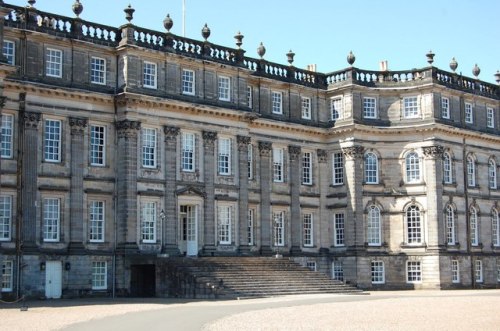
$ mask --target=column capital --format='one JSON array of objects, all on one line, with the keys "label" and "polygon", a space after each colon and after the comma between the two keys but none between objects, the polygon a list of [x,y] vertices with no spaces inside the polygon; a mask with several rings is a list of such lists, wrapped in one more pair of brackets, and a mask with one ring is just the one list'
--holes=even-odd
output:
[{"label": "column capital", "polygon": [[87,126],[87,119],[78,118],[70,117],[69,120],[69,122],[71,130],[71,135],[83,135],[83,133],[85,129]]},{"label": "column capital", "polygon": [[351,159],[359,158],[363,156],[364,151],[364,147],[359,145],[356,145],[354,146],[342,148],[342,151],[346,158]]},{"label": "column capital", "polygon": [[38,123],[40,122],[41,118],[41,114],[39,113],[28,112],[24,112],[24,117],[23,119],[25,128],[29,128],[36,129],[38,128]]},{"label": "column capital", "polygon": [[8,99],[4,96],[0,96],[0,109],[3,109],[4,105],[5,107],[6,99]]},{"label": "column capital", "polygon": [[288,148],[289,156],[290,156],[290,160],[294,161],[299,159],[301,152],[301,147],[299,146],[294,145],[290,145]]},{"label": "column capital", "polygon": [[328,159],[327,152],[326,150],[322,149],[317,149],[317,155],[319,164],[320,163],[326,163]]},{"label": "column capital", "polygon": [[115,123],[116,129],[118,132],[118,137],[128,139],[128,138],[137,137],[137,131],[140,130],[141,126],[141,122],[137,121],[126,120],[122,120]]},{"label": "column capital", "polygon": [[217,132],[213,131],[204,131],[202,132],[202,136],[204,143],[205,147],[213,147],[214,145],[214,143],[217,138]]},{"label": "column capital", "polygon": [[175,141],[180,131],[180,127],[170,126],[165,125],[163,128],[165,139],[164,137],[165,142],[171,141]]},{"label": "column capital", "polygon": [[258,144],[259,151],[261,156],[268,156],[268,158],[271,154],[272,147],[272,143],[271,142],[263,141],[259,141],[259,146]]},{"label": "column capital", "polygon": [[249,136],[245,136],[237,135],[237,140],[238,150],[243,152],[248,150],[248,144],[250,143],[251,139]]},{"label": "column capital", "polygon": [[433,159],[441,158],[444,152],[444,147],[439,145],[434,145],[436,146],[431,146],[423,147],[423,152],[426,157]]}]

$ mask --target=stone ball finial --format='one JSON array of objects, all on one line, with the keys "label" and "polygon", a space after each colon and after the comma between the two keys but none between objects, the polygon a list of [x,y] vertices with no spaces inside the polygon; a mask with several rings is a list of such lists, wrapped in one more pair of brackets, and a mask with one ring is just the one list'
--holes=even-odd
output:
[{"label": "stone ball finial", "polygon": [[288,63],[289,63],[291,67],[292,66],[294,59],[295,54],[292,50],[288,50],[290,51],[286,54]]},{"label": "stone ball finial", "polygon": [[352,51],[351,50],[347,57],[347,61],[350,66],[352,66],[354,63],[356,59],[356,58]]},{"label": "stone ball finial", "polygon": [[477,78],[475,79],[477,79],[479,75],[481,70],[480,69],[476,63],[472,70],[473,75]]},{"label": "stone ball finial", "polygon": [[243,37],[244,39],[244,34],[243,36],[239,30],[238,32],[234,37],[236,40],[236,44],[238,48],[241,48]]},{"label": "stone ball finial", "polygon": [[205,24],[201,31],[202,36],[205,40],[206,42],[209,37],[211,33],[211,31],[206,22]]},{"label": "stone ball finial", "polygon": [[455,72],[458,66],[458,62],[456,61],[455,57],[453,57],[449,64],[450,69],[454,72]]},{"label": "stone ball finial", "polygon": [[262,60],[266,52],[266,49],[262,42],[261,42],[258,48],[257,49],[257,53],[260,57]]},{"label": "stone ball finial", "polygon": [[173,20],[171,18],[169,14],[168,13],[163,21],[164,28],[168,31],[166,32],[170,32],[170,30],[173,26]]},{"label": "stone ball finial", "polygon": [[495,81],[498,82],[496,83],[500,85],[500,72],[498,69],[497,71],[494,75],[495,77]]},{"label": "stone ball finial", "polygon": [[432,51],[431,49],[426,55],[427,59],[427,61],[431,66],[434,61],[433,59],[435,55]]},{"label": "stone ball finial", "polygon": [[81,5],[80,0],[76,0],[74,4],[72,5],[72,9],[77,18],[79,18],[79,16],[82,12],[84,8],[82,4]]},{"label": "stone ball finial", "polygon": [[128,22],[130,23],[133,19],[133,15],[135,11],[132,7],[130,3],[128,6],[124,11],[126,15],[125,17]]},{"label": "stone ball finial", "polygon": [[28,3],[30,8],[34,8],[34,6],[36,2],[36,0],[29,0]]}]

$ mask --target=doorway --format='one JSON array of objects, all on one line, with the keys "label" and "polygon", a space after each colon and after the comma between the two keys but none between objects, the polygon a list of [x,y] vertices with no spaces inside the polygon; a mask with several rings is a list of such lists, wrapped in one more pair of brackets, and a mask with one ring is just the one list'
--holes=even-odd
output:
[{"label": "doorway", "polygon": [[196,205],[181,205],[179,214],[180,220],[182,241],[186,242],[186,256],[198,256],[198,245],[197,220]]},{"label": "doorway", "polygon": [[131,265],[131,275],[130,292],[131,296],[136,297],[154,297],[156,290],[156,281],[155,264],[143,264],[141,265]]},{"label": "doorway", "polygon": [[57,299],[61,298],[62,290],[62,265],[61,261],[45,261],[45,297],[49,299]]}]

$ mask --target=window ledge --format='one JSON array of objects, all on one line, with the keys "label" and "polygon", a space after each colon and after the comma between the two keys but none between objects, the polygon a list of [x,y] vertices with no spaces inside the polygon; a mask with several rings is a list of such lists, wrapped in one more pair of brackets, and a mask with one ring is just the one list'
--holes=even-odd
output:
[{"label": "window ledge", "polygon": [[427,244],[426,243],[412,244],[405,243],[401,243],[400,247],[404,249],[414,249],[423,248],[427,248]]}]

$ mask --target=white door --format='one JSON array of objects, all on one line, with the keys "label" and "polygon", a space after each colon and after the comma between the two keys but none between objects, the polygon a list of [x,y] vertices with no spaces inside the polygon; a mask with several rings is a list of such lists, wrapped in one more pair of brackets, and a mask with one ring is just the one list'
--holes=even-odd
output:
[{"label": "white door", "polygon": [[56,299],[61,298],[62,290],[62,265],[61,261],[46,261],[45,284],[45,294],[46,298],[52,299]]},{"label": "white door", "polygon": [[198,248],[197,227],[197,223],[196,206],[186,206],[187,216],[186,223],[187,255],[190,256],[196,256],[198,253]]}]

